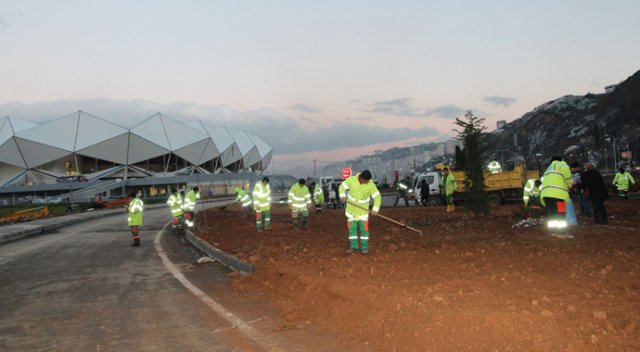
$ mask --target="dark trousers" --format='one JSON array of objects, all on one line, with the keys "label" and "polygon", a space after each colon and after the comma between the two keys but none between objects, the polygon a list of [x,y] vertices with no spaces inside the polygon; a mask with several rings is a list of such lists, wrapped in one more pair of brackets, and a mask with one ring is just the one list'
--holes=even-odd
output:
[{"label": "dark trousers", "polygon": [[607,213],[605,205],[603,199],[594,199],[592,198],[591,200],[594,223],[599,224],[607,224],[608,222],[607,217]]},{"label": "dark trousers", "polygon": [[[564,200],[555,198],[544,197],[544,201],[547,214],[547,221],[550,233],[564,233],[566,228],[566,204]],[[550,225],[558,221],[564,222],[564,227],[551,226]]]}]

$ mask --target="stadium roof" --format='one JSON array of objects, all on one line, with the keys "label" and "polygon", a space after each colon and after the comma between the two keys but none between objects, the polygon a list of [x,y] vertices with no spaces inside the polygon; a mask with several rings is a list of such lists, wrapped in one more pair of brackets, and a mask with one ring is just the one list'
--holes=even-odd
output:
[{"label": "stadium roof", "polygon": [[79,110],[74,113],[40,124],[9,117],[0,118],[0,180],[6,179],[8,170],[32,170],[46,168],[55,169],[62,159],[78,160],[78,157],[92,158],[105,161],[113,164],[125,166],[148,163],[152,159],[160,157],[167,161],[164,173],[176,170],[169,170],[169,162],[178,164],[177,160],[202,172],[212,173],[248,170],[261,171],[269,165],[273,149],[259,137],[240,131],[229,131],[224,126],[213,127],[202,121],[196,121],[186,124],[160,113],[156,113],[129,129]]}]

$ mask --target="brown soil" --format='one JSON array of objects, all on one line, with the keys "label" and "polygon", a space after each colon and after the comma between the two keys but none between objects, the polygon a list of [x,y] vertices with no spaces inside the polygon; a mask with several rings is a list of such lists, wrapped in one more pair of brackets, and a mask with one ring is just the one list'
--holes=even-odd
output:
[{"label": "brown soil", "polygon": [[240,293],[266,299],[281,308],[284,318],[293,323],[308,322],[333,329],[340,336],[353,338],[353,343],[345,346],[344,351],[640,351],[640,203],[636,201],[611,201],[607,203],[610,217],[608,226],[592,225],[590,219],[580,218],[581,224],[571,229],[574,239],[557,239],[546,234],[544,227],[511,228],[518,220],[518,206],[501,206],[493,209],[490,215],[474,218],[473,214],[459,207],[448,215],[443,208],[383,208],[380,213],[424,231],[423,237],[376,218],[370,220],[371,239],[369,255],[347,254],[348,242],[344,210],[325,210],[310,217],[309,230],[293,230],[286,206],[272,209],[273,231],[257,233],[252,218],[242,218],[240,208],[210,209],[207,216],[209,226],[201,225],[201,236],[215,246],[255,265],[258,271],[249,276],[233,275],[232,287]]}]

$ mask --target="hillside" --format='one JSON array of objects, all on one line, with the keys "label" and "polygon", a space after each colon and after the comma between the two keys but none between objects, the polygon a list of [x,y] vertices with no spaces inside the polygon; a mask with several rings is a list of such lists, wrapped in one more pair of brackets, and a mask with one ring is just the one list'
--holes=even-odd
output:
[{"label": "hillside", "polygon": [[[590,161],[603,170],[607,165],[610,169],[613,164],[612,139],[607,140],[607,136],[614,136],[618,150],[626,150],[627,145],[636,160],[640,152],[640,70],[616,86],[614,92],[599,94],[589,94],[582,96],[567,95],[540,105],[530,112],[509,123],[501,130],[484,134],[484,141],[491,147],[486,156],[487,161],[493,157],[503,161],[508,168],[514,159],[524,160],[528,165],[535,165],[539,160],[543,166],[551,156],[568,154],[570,160]],[[409,148],[393,148],[374,155],[382,161],[404,157],[409,154]],[[363,156],[352,160],[352,165],[365,167],[370,156]],[[434,142],[413,147],[416,151],[433,150],[437,147]],[[327,165],[327,170],[335,171],[343,165]]]},{"label": "hillside", "polygon": [[[605,161],[603,157],[606,148],[610,166],[612,156],[611,143],[605,140],[605,136],[609,135],[615,138],[618,149],[622,148],[626,149],[627,143],[635,156],[640,150],[638,143],[640,134],[640,70],[626,80],[620,83],[613,92],[602,94],[589,94],[582,96],[565,96],[538,106],[532,111],[506,125],[504,129],[486,135],[486,142],[493,146],[495,150],[516,149],[527,161],[535,162],[537,153],[541,153],[543,162],[553,155],[562,155],[570,146],[577,146],[581,148],[570,148],[575,152],[573,158],[591,161],[604,166]],[[518,146],[513,146],[516,139]]]}]

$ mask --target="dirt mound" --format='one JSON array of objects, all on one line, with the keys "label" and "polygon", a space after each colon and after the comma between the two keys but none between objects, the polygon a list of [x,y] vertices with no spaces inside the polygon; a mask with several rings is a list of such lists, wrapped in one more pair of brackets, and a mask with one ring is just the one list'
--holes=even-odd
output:
[{"label": "dirt mound", "polygon": [[344,346],[347,351],[637,351],[640,344],[640,213],[637,202],[608,201],[610,226],[592,225],[589,218],[579,218],[581,224],[571,229],[574,239],[559,239],[548,236],[542,226],[511,228],[519,219],[517,206],[501,206],[493,209],[492,214],[477,218],[461,208],[447,215],[442,208],[383,208],[380,213],[422,230],[424,238],[376,218],[370,220],[371,241],[369,255],[345,253],[348,247],[346,219],[342,210],[327,209],[310,217],[308,230],[293,230],[287,207],[272,209],[273,231],[256,233],[253,217],[242,217],[240,208],[212,209],[207,212],[207,225],[200,223],[200,236],[215,246],[254,264],[258,270],[248,277],[234,275],[233,287],[239,292],[264,298],[279,306],[288,321],[310,322],[334,329],[339,335],[352,337],[352,343]]}]

